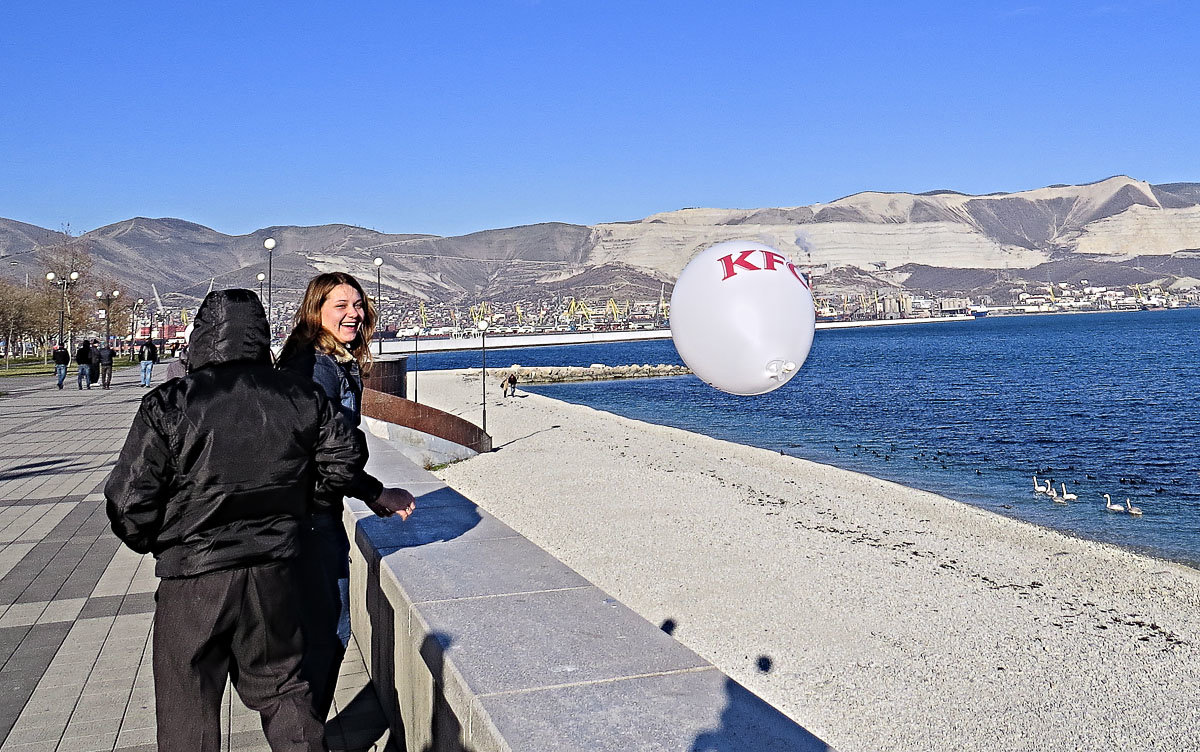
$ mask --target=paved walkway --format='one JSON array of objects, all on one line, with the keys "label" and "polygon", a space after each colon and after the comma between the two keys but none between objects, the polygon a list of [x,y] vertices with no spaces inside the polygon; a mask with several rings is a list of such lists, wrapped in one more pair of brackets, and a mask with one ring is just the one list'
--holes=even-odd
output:
[{"label": "paved walkway", "polygon": [[[123,547],[109,529],[102,493],[103,485],[118,454],[142,394],[136,367],[115,371],[111,390],[77,390],[72,374],[61,392],[51,377],[0,377],[0,438],[0,752],[92,752],[103,750],[150,752],[156,749],[150,638],[156,581],[151,557],[138,555]],[[360,654],[352,641],[343,669],[328,730],[331,747],[336,750],[394,750]],[[268,750],[257,717],[227,691],[224,718],[226,750]],[[155,384],[165,375],[165,365],[155,368]]]}]

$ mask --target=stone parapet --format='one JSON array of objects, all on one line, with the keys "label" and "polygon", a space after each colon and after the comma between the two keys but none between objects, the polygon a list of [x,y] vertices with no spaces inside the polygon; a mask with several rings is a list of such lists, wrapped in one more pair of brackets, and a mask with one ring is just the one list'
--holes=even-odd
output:
[{"label": "stone parapet", "polygon": [[407,487],[417,498],[417,512],[407,521],[377,518],[360,502],[348,498],[345,522],[352,541],[351,568],[352,625],[395,739],[403,739],[406,750],[469,750],[473,752],[594,752],[638,750],[724,750],[728,752],[826,752],[827,745],[708,662],[410,460],[388,443],[371,435],[369,471],[387,485]]}]

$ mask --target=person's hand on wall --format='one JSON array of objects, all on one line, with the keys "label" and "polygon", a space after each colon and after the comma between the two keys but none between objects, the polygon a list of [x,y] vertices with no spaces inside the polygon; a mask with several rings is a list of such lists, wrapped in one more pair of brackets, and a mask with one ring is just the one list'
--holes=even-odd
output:
[{"label": "person's hand on wall", "polygon": [[381,517],[390,517],[397,514],[403,522],[415,511],[415,498],[409,491],[399,488],[385,488],[379,497],[373,502],[367,502],[368,506],[377,515]]}]

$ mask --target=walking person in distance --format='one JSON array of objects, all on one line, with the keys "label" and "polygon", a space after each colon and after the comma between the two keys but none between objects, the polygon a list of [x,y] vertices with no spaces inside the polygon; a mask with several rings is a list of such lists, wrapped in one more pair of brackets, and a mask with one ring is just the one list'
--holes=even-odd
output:
[{"label": "walking person in distance", "polygon": [[77,385],[80,390],[86,388],[90,390],[91,386],[90,374],[92,350],[89,341],[84,339],[81,345],[74,356],[78,367],[77,376]]},{"label": "walking person in distance", "polygon": [[101,346],[98,353],[99,373],[99,378],[102,388],[106,390],[110,388],[113,363],[115,352],[112,347],[110,342],[106,340],[103,346]]},{"label": "walking person in distance", "polygon": [[89,385],[97,383],[100,377],[101,356],[99,342],[94,337],[91,341],[91,346],[89,376]]},{"label": "walking person in distance", "polygon": [[62,342],[58,342],[52,353],[52,357],[55,368],[55,372],[57,380],[57,389],[62,390],[68,367],[71,359],[70,354],[64,346]]},{"label": "walking person in distance", "polygon": [[158,362],[158,351],[156,346],[152,339],[147,338],[140,347],[138,355],[141,369],[141,387],[150,387],[153,366]]},{"label": "walking person in distance", "polygon": [[[296,314],[295,326],[280,352],[279,367],[311,380],[338,408],[345,423],[356,428],[361,420],[362,372],[372,364],[369,349],[377,314],[353,276],[342,273],[325,273],[311,279]],[[303,614],[306,644],[303,674],[312,687],[314,706],[320,718],[326,718],[332,702],[339,668],[351,634],[349,602],[349,540],[342,522],[343,494],[319,490],[316,509],[301,533],[301,562],[309,588]],[[415,501],[412,495],[403,489],[384,488],[377,479],[361,471],[345,494],[363,500],[379,516],[397,515],[403,521],[413,512]]]},{"label": "walking person in distance", "polygon": [[300,529],[315,493],[330,497],[348,489],[365,462],[363,434],[340,418],[335,407],[304,378],[272,368],[266,315],[256,295],[247,289],[210,292],[196,316],[188,375],[166,382],[145,395],[104,493],[113,530],[134,552],[155,554],[158,585],[154,623],[153,667],[159,752],[217,752],[220,748],[220,706],[227,676],[246,705],[259,713],[270,748],[275,752],[325,751],[323,720],[315,715],[308,685],[299,674],[303,647],[300,623],[300,592],[310,586],[297,580]]}]

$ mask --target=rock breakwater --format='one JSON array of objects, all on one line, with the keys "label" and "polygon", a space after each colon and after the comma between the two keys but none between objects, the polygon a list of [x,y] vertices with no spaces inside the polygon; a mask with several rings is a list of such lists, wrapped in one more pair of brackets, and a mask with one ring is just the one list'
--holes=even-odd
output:
[{"label": "rock breakwater", "polygon": [[525,367],[517,365],[498,369],[488,369],[488,378],[502,379],[512,374],[516,374],[519,384],[537,384],[653,377],[685,375],[691,373],[690,369],[679,365],[657,364],[610,366],[602,364],[593,364],[587,367],[577,366],[545,367]]}]

